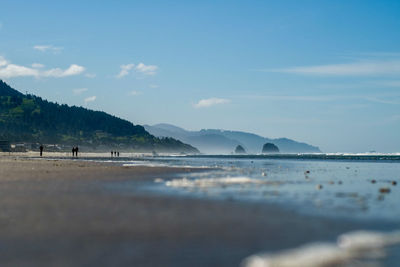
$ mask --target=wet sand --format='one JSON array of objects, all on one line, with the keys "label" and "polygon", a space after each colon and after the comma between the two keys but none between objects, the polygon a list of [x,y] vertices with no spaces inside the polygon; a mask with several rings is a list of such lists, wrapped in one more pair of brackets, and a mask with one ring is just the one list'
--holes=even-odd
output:
[{"label": "wet sand", "polygon": [[[0,266],[238,266],[246,256],[262,251],[276,251],[281,249],[295,247],[304,243],[316,240],[334,241],[338,235],[351,230],[370,227],[360,223],[350,222],[299,215],[292,211],[270,205],[228,201],[217,201],[148,194],[140,190],[140,184],[160,177],[166,179],[178,173],[196,171],[189,168],[139,167],[122,167],[111,164],[73,161],[40,160],[7,156],[0,156]],[[138,189],[128,193],[111,190],[108,186],[122,181],[137,181]]]}]

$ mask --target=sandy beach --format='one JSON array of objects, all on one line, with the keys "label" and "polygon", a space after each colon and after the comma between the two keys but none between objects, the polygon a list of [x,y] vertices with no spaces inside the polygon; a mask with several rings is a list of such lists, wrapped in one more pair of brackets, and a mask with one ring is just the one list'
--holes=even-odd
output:
[{"label": "sandy beach", "polygon": [[[142,167],[123,167],[110,163],[100,163],[65,160],[35,159],[2,155],[0,159],[0,266],[237,266],[248,256],[261,251],[276,251],[281,249],[294,247],[312,240],[331,241],[344,232],[369,226],[358,223],[312,217],[299,215],[292,211],[265,204],[260,204],[232,201],[216,201],[150,194],[140,190],[141,183],[148,182],[160,177],[166,179],[172,178],[178,173],[196,171],[188,168]],[[117,184],[126,181],[137,182],[138,190],[125,191],[111,190],[109,185]]]}]

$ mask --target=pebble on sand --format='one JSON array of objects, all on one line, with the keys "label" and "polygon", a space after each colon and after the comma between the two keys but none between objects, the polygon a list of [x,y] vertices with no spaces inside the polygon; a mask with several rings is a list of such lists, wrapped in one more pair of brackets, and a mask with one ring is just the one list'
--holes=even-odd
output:
[{"label": "pebble on sand", "polygon": [[324,187],[320,184],[318,184],[317,186],[316,184],[316,189],[319,190],[320,190]]},{"label": "pebble on sand", "polygon": [[397,185],[397,182],[396,181],[392,181],[391,184],[393,185]]},{"label": "pebble on sand", "polygon": [[339,183],[341,186],[342,182],[343,181],[338,181],[338,185]]},{"label": "pebble on sand", "polygon": [[371,179],[371,183],[375,184],[376,182],[377,181],[373,179],[372,181]]},{"label": "pebble on sand", "polygon": [[311,172],[308,170],[304,172],[306,173],[304,174],[309,174]]},{"label": "pebble on sand", "polygon": [[390,193],[391,190],[388,188],[380,188],[379,191],[381,193]]}]

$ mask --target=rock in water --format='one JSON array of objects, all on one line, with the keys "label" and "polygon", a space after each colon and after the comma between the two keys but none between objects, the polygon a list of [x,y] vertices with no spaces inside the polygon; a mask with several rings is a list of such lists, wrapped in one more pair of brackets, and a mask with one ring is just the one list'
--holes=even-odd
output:
[{"label": "rock in water", "polygon": [[279,149],[275,144],[271,143],[268,143],[264,144],[262,149],[262,153],[279,153]]},{"label": "rock in water", "polygon": [[390,189],[385,187],[381,188],[379,190],[380,193],[390,193]]},{"label": "rock in water", "polygon": [[240,145],[238,145],[235,150],[235,153],[238,154],[246,154],[246,152],[244,148]]}]

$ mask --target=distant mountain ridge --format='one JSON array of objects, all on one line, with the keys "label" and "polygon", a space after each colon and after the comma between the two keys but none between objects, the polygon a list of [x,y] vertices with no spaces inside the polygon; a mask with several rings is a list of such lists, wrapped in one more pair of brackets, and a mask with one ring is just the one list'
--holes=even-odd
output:
[{"label": "distant mountain ridge", "polygon": [[146,131],[143,126],[135,125],[128,121],[116,117],[101,111],[94,111],[81,107],[62,105],[47,101],[37,96],[23,94],[0,80],[0,139],[7,140],[11,142],[26,142],[55,144],[76,145],[85,146],[89,149],[97,150],[100,146],[104,149],[113,148],[124,150],[170,152],[198,153],[197,149],[180,141],[170,137],[164,138],[155,137]]},{"label": "distant mountain ridge", "polygon": [[144,128],[150,133],[159,137],[173,137],[198,148],[202,153],[211,154],[228,154],[233,152],[236,146],[241,145],[247,152],[252,154],[261,153],[263,145],[266,143],[272,143],[279,147],[280,153],[317,153],[321,152],[319,148],[305,143],[299,142],[286,138],[281,138],[273,139],[260,136],[252,133],[214,129],[203,129],[199,131],[188,131],[182,128],[169,124],[162,123],[151,126],[149,125],[144,125]]}]

